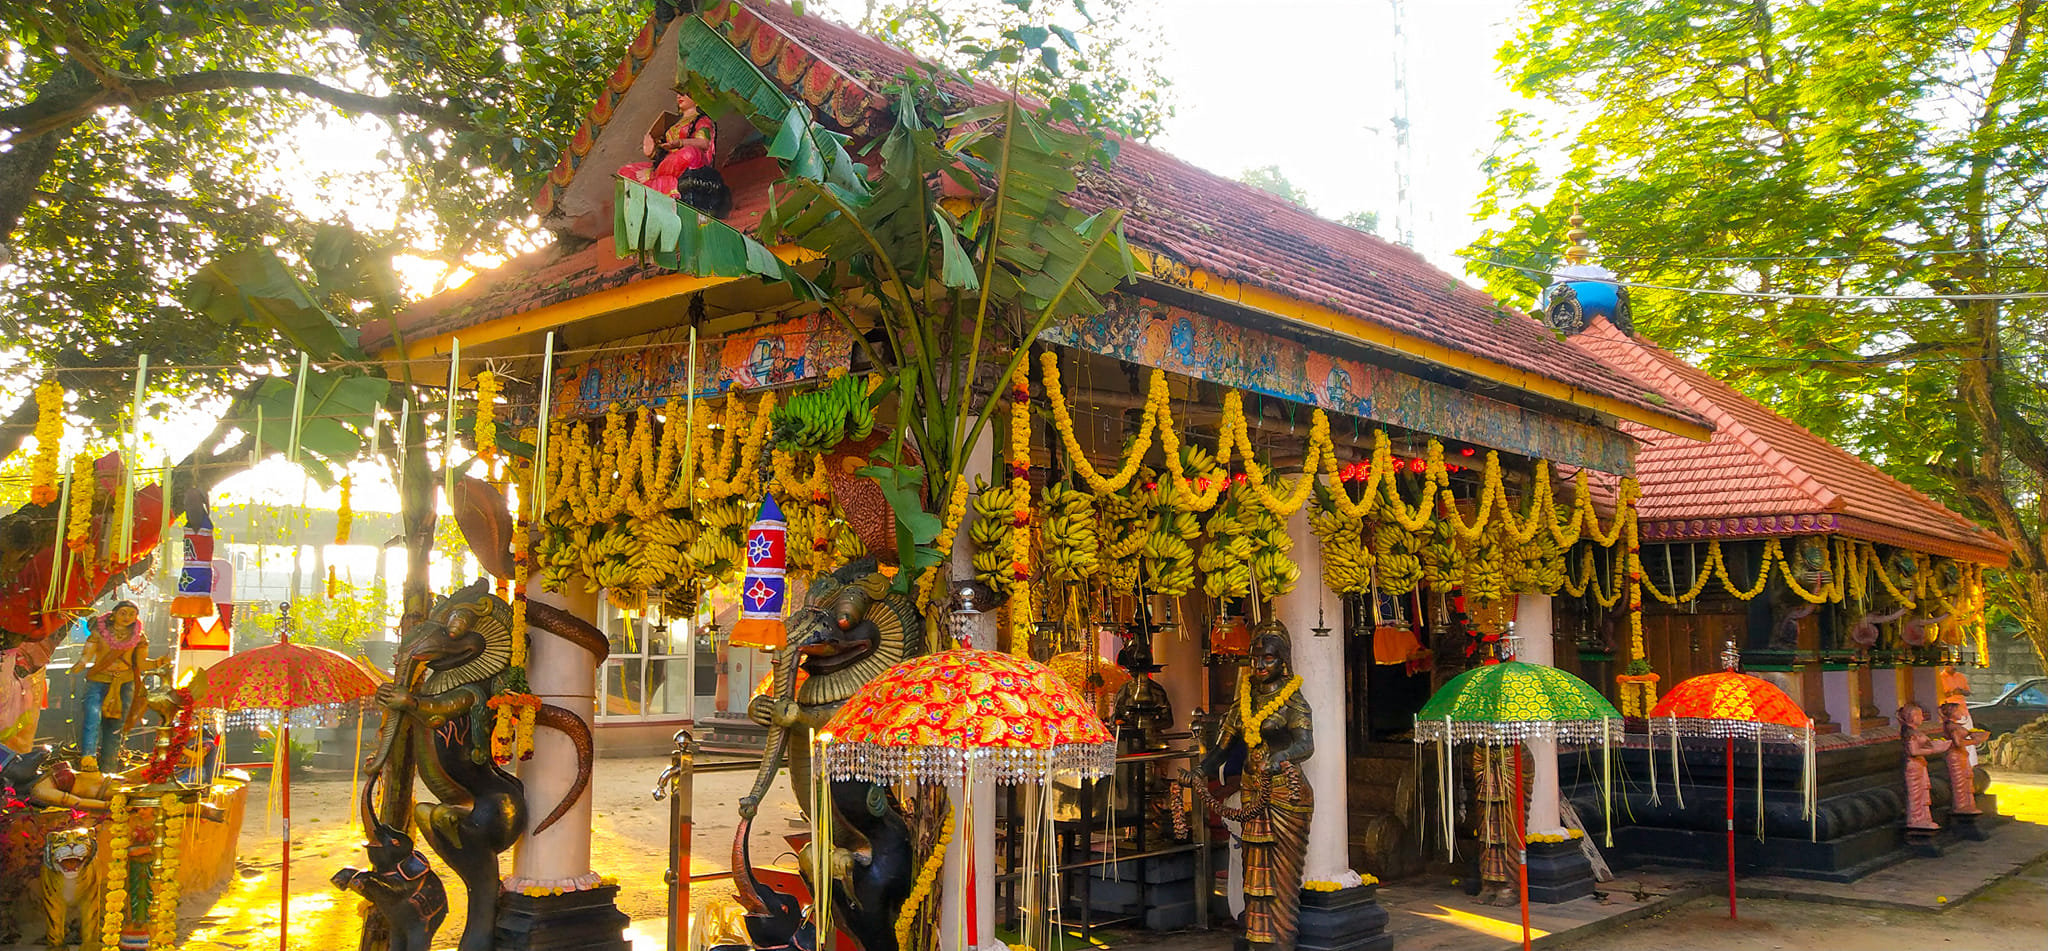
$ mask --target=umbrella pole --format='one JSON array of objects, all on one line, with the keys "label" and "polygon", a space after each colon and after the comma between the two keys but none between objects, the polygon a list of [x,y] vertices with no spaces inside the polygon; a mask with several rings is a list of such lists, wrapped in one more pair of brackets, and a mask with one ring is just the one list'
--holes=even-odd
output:
[{"label": "umbrella pole", "polygon": [[1726,738],[1725,757],[1725,804],[1727,871],[1729,910],[1731,921],[1737,917],[1734,817],[1733,736]]},{"label": "umbrella pole", "polygon": [[1516,807],[1514,813],[1518,862],[1519,896],[1521,918],[1523,951],[1529,951],[1531,945],[1527,862],[1526,801],[1523,791],[1522,747],[1519,743],[1512,747],[1515,765],[1514,786]]},{"label": "umbrella pole", "polygon": [[279,892],[276,896],[276,951],[285,951],[285,937],[292,934],[285,924],[285,918],[291,914],[291,711],[285,711],[275,746],[284,752],[279,757],[279,769],[275,770],[279,778],[279,797],[285,798],[285,862],[279,874]]}]

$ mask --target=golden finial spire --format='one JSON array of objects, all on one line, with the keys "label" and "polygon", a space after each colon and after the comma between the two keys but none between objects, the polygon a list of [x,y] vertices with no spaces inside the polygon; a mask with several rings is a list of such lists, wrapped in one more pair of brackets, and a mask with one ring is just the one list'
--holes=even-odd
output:
[{"label": "golden finial spire", "polygon": [[1580,213],[1579,206],[1575,202],[1573,213],[1568,219],[1569,228],[1566,235],[1570,245],[1563,254],[1568,264],[1582,264],[1591,257],[1591,252],[1584,242],[1590,233],[1584,228],[1586,220]]}]

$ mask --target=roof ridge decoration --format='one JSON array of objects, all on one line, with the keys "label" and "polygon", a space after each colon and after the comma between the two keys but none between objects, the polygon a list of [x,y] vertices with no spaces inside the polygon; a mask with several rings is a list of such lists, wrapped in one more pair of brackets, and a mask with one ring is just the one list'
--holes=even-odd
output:
[{"label": "roof ridge decoration", "polygon": [[544,179],[535,195],[532,205],[534,213],[544,219],[552,213],[565,190],[579,172],[584,159],[595,145],[600,134],[611,121],[616,107],[652,59],[662,33],[672,20],[662,18],[663,8],[649,17],[628,45],[625,56],[604,82],[586,119],[580,124],[562,150],[560,158]]}]

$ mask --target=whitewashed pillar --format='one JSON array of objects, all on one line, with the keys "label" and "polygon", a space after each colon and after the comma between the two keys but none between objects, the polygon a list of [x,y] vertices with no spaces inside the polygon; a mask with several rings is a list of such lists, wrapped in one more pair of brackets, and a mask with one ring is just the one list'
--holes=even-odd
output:
[{"label": "whitewashed pillar", "polygon": [[[1532,785],[1526,821],[1531,834],[1558,834],[1564,831],[1561,815],[1557,745],[1553,739],[1531,739],[1526,744],[1532,763]],[[1521,654],[1518,659],[1531,664],[1554,666],[1554,653],[1552,599],[1547,595],[1517,595],[1515,630],[1520,639]]]},{"label": "whitewashed pillar", "polygon": [[[1287,527],[1302,579],[1293,591],[1274,599],[1275,617],[1286,626],[1291,636],[1294,670],[1302,678],[1301,695],[1313,713],[1315,750],[1301,768],[1315,799],[1304,869],[1304,880],[1338,881],[1349,873],[1344,677],[1344,644],[1341,606],[1322,583],[1321,548],[1310,527],[1305,507],[1287,520]],[[1334,628],[1328,636],[1317,637],[1313,631],[1318,625]]]},{"label": "whitewashed pillar", "polygon": [[[529,834],[520,841],[514,855],[513,877],[505,886],[514,891],[529,885],[587,888],[596,881],[590,865],[592,826],[592,791],[587,787],[576,803],[552,827],[537,835]],[[529,627],[527,676],[530,688],[543,702],[569,711],[589,724],[593,721],[597,659],[583,648],[537,628]],[[518,772],[526,791],[531,823],[536,824],[568,793],[577,772],[577,753],[570,739],[553,730],[535,730],[533,758],[520,762]],[[597,595],[583,592],[580,580],[561,593],[543,592],[536,583],[529,591],[529,601],[554,606],[600,627]]]},{"label": "whitewashed pillar", "polygon": [[[970,830],[970,836],[956,835],[948,847],[948,854],[942,875],[944,896],[941,906],[941,948],[948,951],[966,946],[960,912],[964,905],[965,878],[957,872],[971,842],[975,901],[973,932],[980,948],[1004,951],[1004,945],[995,935],[995,798],[993,784],[979,778],[971,792],[972,807],[971,828],[961,785],[947,787],[955,810],[955,828]],[[994,485],[1004,481],[994,478],[994,429],[986,427],[974,446],[968,450],[961,477],[971,483],[977,475]],[[990,611],[973,622],[968,632],[969,646],[991,650],[998,649],[998,612]],[[950,571],[951,578],[971,578],[973,549],[964,519],[954,541]],[[933,610],[945,611],[948,600],[941,591],[934,599]],[[976,418],[967,416],[960,425],[971,429]],[[972,519],[971,505],[966,518]]]}]

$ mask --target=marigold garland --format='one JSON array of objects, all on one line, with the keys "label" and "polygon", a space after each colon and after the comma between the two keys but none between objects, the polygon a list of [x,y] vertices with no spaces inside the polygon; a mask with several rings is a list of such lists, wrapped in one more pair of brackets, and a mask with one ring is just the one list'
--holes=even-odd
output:
[{"label": "marigold garland", "polygon": [[67,519],[67,550],[77,554],[81,563],[89,565],[93,563],[95,555],[92,527],[92,508],[97,489],[93,460],[90,454],[82,452],[74,456],[71,475],[70,509]]},{"label": "marigold garland", "polygon": [[485,370],[476,373],[476,406],[474,434],[478,455],[488,464],[494,460],[497,454],[496,427],[496,402],[501,385],[495,373]]},{"label": "marigold garland", "polygon": [[1012,655],[1029,657],[1029,633],[1032,627],[1031,596],[1032,565],[1031,558],[1031,488],[1029,482],[1031,459],[1030,437],[1031,431],[1028,361],[1019,361],[1011,382],[1011,414],[1008,439],[1009,494],[1013,508],[1009,546],[1010,572],[1014,585],[1007,616]]},{"label": "marigold garland", "polygon": [[1272,698],[1254,712],[1252,706],[1249,676],[1240,677],[1238,685],[1236,701],[1241,723],[1241,737],[1248,748],[1257,748],[1264,744],[1262,729],[1264,723],[1297,693],[1302,683],[1300,675],[1293,675]]},{"label": "marigold garland", "polygon": [[38,446],[31,465],[30,503],[44,506],[59,499],[58,474],[61,458],[61,445],[65,427],[64,388],[56,380],[46,380],[36,387],[35,393],[38,415],[34,431]]},{"label": "marigold garland", "polygon": [[906,897],[894,925],[899,949],[910,950],[910,933],[921,906],[932,895],[954,832],[954,815],[950,807],[946,813],[939,837],[919,869],[912,892]]},{"label": "marigold garland", "polygon": [[127,921],[128,903],[128,854],[133,841],[128,793],[117,791],[110,801],[109,821],[110,825],[100,924],[102,949],[119,948],[120,935]]},{"label": "marigold garland", "polygon": [[175,948],[177,935],[177,917],[181,888],[180,871],[185,825],[182,818],[186,805],[166,794],[160,800],[155,864],[150,906],[152,947]]}]

